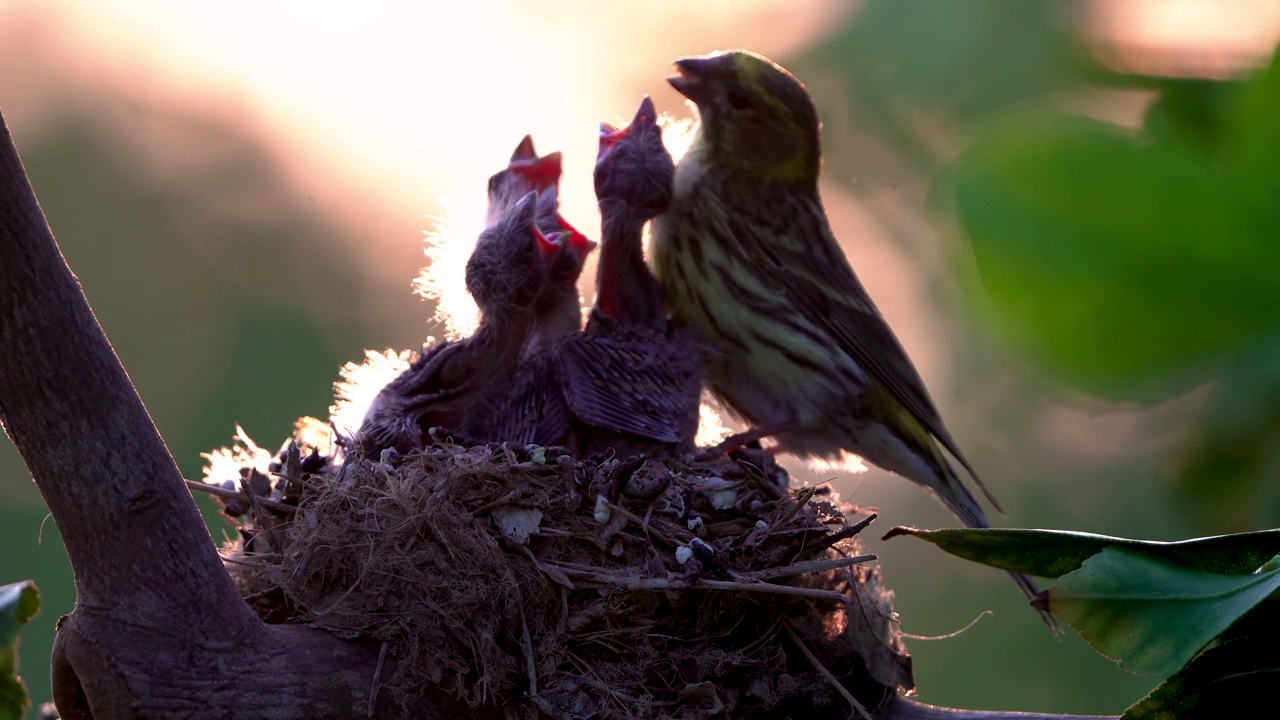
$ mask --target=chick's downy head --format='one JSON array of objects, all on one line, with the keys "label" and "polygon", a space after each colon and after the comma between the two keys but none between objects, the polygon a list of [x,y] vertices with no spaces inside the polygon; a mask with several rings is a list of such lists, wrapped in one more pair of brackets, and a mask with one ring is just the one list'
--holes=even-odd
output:
[{"label": "chick's downy head", "polygon": [[484,314],[499,315],[530,307],[541,292],[562,247],[562,232],[546,234],[537,227],[537,193],[530,191],[520,198],[496,219],[495,223],[483,231],[467,264],[465,274],[466,287]]},{"label": "chick's downy head", "polygon": [[603,202],[621,202],[642,218],[649,219],[664,211],[671,201],[674,166],[671,156],[663,144],[661,130],[657,124],[657,113],[651,99],[646,96],[629,125],[620,129],[601,122],[599,146],[594,172],[594,181],[597,198]]}]

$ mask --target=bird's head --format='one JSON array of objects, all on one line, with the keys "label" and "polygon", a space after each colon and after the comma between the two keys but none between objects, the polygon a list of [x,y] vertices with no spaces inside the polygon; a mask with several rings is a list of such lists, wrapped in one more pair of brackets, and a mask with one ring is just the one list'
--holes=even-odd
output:
[{"label": "bird's head", "polygon": [[556,286],[575,286],[587,259],[590,254],[598,245],[596,241],[571,228],[559,233],[560,250],[551,268],[549,276],[549,284]]},{"label": "bird's head", "polygon": [[671,202],[674,166],[671,156],[663,144],[661,130],[658,126],[656,110],[650,98],[646,95],[630,124],[620,129],[601,122],[599,147],[594,173],[594,181],[597,198],[601,201],[619,200],[642,218],[649,219],[663,212]]},{"label": "bird's head", "polygon": [[486,315],[528,308],[541,292],[561,250],[565,233],[558,232],[544,233],[537,225],[537,193],[530,191],[510,205],[479,237],[474,250],[466,265],[465,283],[477,304]]},{"label": "bird's head", "polygon": [[[486,224],[491,225],[498,221],[505,210],[527,193],[532,191],[542,196],[557,189],[562,173],[562,157],[558,151],[539,157],[535,150],[530,136],[525,136],[513,153],[507,167],[490,177],[488,183],[488,208]],[[556,208],[544,201],[540,205],[545,212],[554,213]],[[550,198],[554,204],[554,195]]]},{"label": "bird's head", "polygon": [[679,92],[697,105],[705,148],[715,164],[743,173],[788,182],[816,183],[821,161],[819,133],[821,125],[813,99],[800,81],[786,70],[769,59],[746,50],[732,50],[704,56],[683,58],[674,62],[678,73],[667,80]]}]

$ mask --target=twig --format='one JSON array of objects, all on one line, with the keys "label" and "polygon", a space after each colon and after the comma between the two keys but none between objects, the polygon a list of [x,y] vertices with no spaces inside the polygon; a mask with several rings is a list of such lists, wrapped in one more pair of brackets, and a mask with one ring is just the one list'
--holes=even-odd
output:
[{"label": "twig", "polygon": [[480,515],[502,506],[508,505],[521,498],[522,494],[520,490],[512,490],[502,497],[482,505],[471,511],[472,515]]},{"label": "twig", "polygon": [[628,519],[644,532],[646,536],[649,536],[671,547],[677,547],[680,543],[673,540],[655,529],[645,527],[645,520],[626,509],[613,503],[605,502],[605,506],[613,512],[617,512]]},{"label": "twig", "polygon": [[832,546],[841,541],[855,536],[862,530],[878,517],[878,513],[873,513],[851,525],[847,525],[839,531],[823,538],[818,544],[817,549],[824,549]]},{"label": "twig", "polygon": [[712,589],[735,590],[797,596],[828,600],[843,603],[851,602],[850,597],[837,591],[812,588],[799,587],[762,582],[751,583],[731,581],[709,580],[700,579],[689,587],[694,588],[702,587]]},{"label": "twig", "polygon": [[786,623],[786,628],[788,635],[805,657],[814,667],[849,704],[859,714],[866,720],[874,720],[866,709],[852,694],[810,650],[801,639],[790,623]]},{"label": "twig", "polygon": [[747,461],[740,459],[736,461],[739,467],[744,468],[748,477],[755,481],[757,485],[775,500],[780,500],[788,497],[788,493],[784,490],[776,486],[763,470],[755,465]]},{"label": "twig", "polygon": [[523,606],[521,606],[520,614],[521,620],[521,628],[522,634],[521,643],[526,665],[526,669],[529,685],[529,696],[534,697],[538,695],[537,673],[535,657],[532,646],[531,637],[524,615]]},{"label": "twig", "polygon": [[216,486],[201,482],[184,479],[188,488],[226,499],[244,499],[243,494],[238,491],[233,490],[229,490],[220,486]]},{"label": "twig", "polygon": [[291,482],[297,483],[306,489],[317,493],[323,490],[322,486],[318,485],[300,477],[273,471],[268,473],[284,480]]},{"label": "twig", "polygon": [[267,564],[257,563],[253,563],[237,559],[227,556],[220,556],[222,561],[247,567],[262,570],[267,568]]},{"label": "twig", "polygon": [[835,559],[806,561],[786,566],[770,568],[740,574],[742,577],[758,580],[765,580],[798,575],[822,572],[833,569],[851,566],[878,559],[876,554],[868,554]]},{"label": "twig", "polygon": [[850,602],[849,596],[833,590],[799,587],[762,582],[747,582],[700,579],[691,581],[625,576],[600,572],[596,569],[588,569],[565,564],[551,563],[567,574],[591,582],[634,590],[731,590],[797,596],[846,603]]},{"label": "twig", "polygon": [[388,642],[384,640],[381,644],[377,660],[375,665],[368,703],[366,717],[371,718],[375,716],[376,701],[380,687],[380,677],[388,647]]},{"label": "twig", "polygon": [[244,499],[285,514],[294,514],[297,510],[296,506],[260,496],[255,496],[251,499],[244,493],[201,482],[184,479],[184,481],[190,489],[195,490],[226,499]]},{"label": "twig", "polygon": [[812,486],[803,489],[798,493],[794,503],[782,517],[772,525],[776,527],[785,527],[799,512],[804,507],[817,491],[816,486]]}]

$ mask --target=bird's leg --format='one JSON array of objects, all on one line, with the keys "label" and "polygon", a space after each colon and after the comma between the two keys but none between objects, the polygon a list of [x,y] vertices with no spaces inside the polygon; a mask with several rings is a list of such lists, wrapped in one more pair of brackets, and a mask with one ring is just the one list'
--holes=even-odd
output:
[{"label": "bird's leg", "polygon": [[732,451],[740,449],[749,444],[764,438],[800,429],[800,423],[793,419],[753,427],[745,431],[731,435],[716,445],[701,451],[697,456],[697,460],[706,460],[715,458]]}]

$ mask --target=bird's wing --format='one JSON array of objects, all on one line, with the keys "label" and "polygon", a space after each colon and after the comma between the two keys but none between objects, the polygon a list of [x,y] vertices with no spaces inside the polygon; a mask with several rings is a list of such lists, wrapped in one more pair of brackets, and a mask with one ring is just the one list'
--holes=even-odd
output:
[{"label": "bird's wing", "polygon": [[386,387],[378,396],[390,395],[403,415],[407,416],[424,429],[439,425],[451,430],[466,430],[500,366],[492,361],[494,357],[486,357],[469,339],[457,342],[446,342],[433,347]]},{"label": "bird's wing", "polygon": [[481,417],[472,422],[475,435],[501,442],[511,441],[518,444],[563,445],[570,430],[570,414],[557,378],[552,352],[544,352],[523,362],[509,384],[494,390],[487,399]]},{"label": "bird's wing", "polygon": [[691,441],[697,420],[697,405],[689,400],[698,396],[699,361],[695,346],[673,343],[659,331],[640,328],[623,329],[604,318],[592,318],[611,330],[579,333],[567,339],[559,354],[565,397],[573,414],[586,423],[617,432],[626,433],[665,443]]},{"label": "bird's wing", "polygon": [[830,333],[841,348],[890,392],[899,403],[962,464],[997,510],[1000,506],[984,485],[943,424],[916,368],[855,274],[833,234],[819,197],[789,199],[795,206],[769,212],[762,228],[746,228],[747,215],[733,212],[725,219],[738,242],[758,236],[762,241],[741,247],[753,261],[775,273],[775,286],[787,293],[793,305],[808,321]]}]

